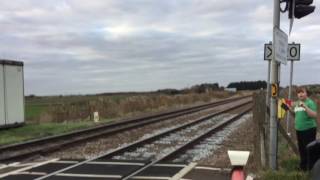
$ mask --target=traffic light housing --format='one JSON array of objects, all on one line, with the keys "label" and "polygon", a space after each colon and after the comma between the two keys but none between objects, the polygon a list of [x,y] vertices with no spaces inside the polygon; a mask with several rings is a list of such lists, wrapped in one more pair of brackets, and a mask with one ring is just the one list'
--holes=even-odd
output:
[{"label": "traffic light housing", "polygon": [[299,19],[310,14],[315,11],[315,6],[312,6],[313,0],[290,0],[288,1],[289,9],[289,15],[288,13],[289,19],[293,19],[294,17]]}]

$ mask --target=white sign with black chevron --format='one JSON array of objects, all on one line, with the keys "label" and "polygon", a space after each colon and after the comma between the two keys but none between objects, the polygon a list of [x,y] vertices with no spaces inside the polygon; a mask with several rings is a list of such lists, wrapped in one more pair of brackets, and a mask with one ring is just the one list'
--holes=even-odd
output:
[{"label": "white sign with black chevron", "polygon": [[[300,59],[300,44],[296,44],[292,43],[290,44],[288,44],[287,57],[288,60],[297,61],[301,60]],[[273,56],[272,49],[272,44],[264,44],[264,60],[272,60],[272,54]]]}]

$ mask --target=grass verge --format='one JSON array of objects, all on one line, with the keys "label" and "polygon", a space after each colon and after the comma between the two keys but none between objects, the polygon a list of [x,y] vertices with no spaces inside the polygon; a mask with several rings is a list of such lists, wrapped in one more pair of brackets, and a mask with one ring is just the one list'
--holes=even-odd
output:
[{"label": "grass verge", "polygon": [[287,172],[283,171],[270,171],[270,170],[262,173],[262,180],[309,180],[310,178],[309,174],[307,173],[302,172],[298,171]]},{"label": "grass verge", "polygon": [[261,172],[260,175],[261,178],[258,179],[263,180],[308,180],[310,179],[310,175],[308,172],[304,172],[300,170],[299,169],[299,158],[290,148],[288,144],[284,138],[280,135],[278,137],[279,141],[278,148],[278,170],[276,171],[266,170]]},{"label": "grass verge", "polygon": [[74,130],[86,128],[94,125],[94,123],[92,122],[68,122],[66,123],[51,123],[31,124],[27,124],[21,127],[9,129],[7,130],[1,130],[0,137],[0,145],[10,144],[22,142],[28,140],[34,139],[42,137],[56,135]]}]

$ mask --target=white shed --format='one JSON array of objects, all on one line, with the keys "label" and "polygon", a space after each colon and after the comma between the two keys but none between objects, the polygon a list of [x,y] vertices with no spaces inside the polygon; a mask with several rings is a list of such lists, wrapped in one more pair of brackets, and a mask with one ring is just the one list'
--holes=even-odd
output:
[{"label": "white shed", "polygon": [[8,60],[0,60],[0,127],[9,127],[19,125],[24,123],[25,114],[24,113],[24,79],[23,66],[23,62]]},{"label": "white shed", "polygon": [[225,91],[232,92],[236,92],[238,90],[235,88],[225,88]]}]

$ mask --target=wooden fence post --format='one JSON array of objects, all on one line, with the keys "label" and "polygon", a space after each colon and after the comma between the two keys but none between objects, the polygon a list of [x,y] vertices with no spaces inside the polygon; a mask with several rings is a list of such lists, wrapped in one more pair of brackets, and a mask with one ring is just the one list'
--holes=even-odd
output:
[{"label": "wooden fence post", "polygon": [[257,128],[257,133],[255,137],[256,137],[254,141],[259,143],[255,143],[255,149],[258,149],[259,154],[260,158],[259,160],[262,167],[266,167],[267,163],[266,144],[266,133],[265,128],[266,123],[265,118],[266,109],[265,98],[265,94],[262,92],[264,91],[261,91],[257,93],[254,93],[253,98],[253,118],[255,125],[256,130]]}]

